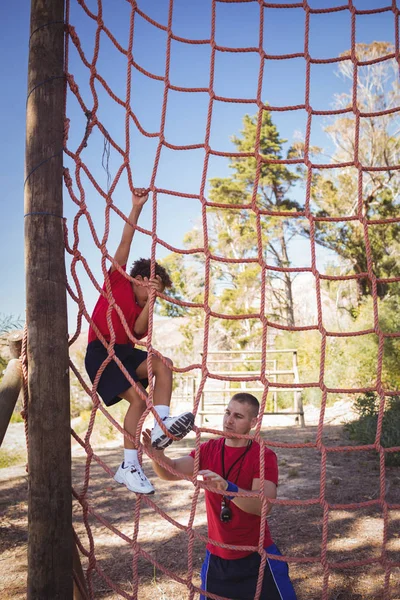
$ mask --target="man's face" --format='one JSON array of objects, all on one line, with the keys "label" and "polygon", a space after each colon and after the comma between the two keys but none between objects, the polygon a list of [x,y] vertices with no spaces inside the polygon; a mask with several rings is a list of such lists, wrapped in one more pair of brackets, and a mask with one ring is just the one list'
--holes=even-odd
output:
[{"label": "man's face", "polygon": [[241,403],[232,399],[226,408],[223,420],[223,430],[230,433],[234,433],[242,435],[246,435],[256,424],[258,418],[254,415],[252,407],[247,403]]}]

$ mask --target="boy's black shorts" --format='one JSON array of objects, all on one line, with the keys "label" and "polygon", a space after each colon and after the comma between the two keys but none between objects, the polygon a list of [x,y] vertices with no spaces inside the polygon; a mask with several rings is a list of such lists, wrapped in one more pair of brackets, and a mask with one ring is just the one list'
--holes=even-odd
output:
[{"label": "boy's black shorts", "polygon": [[[131,384],[114,360],[111,360],[106,367],[101,376],[98,384],[97,391],[106,405],[107,406],[112,406],[121,400],[120,394],[124,392],[131,387]],[[134,381],[140,382],[146,389],[148,385],[148,379],[139,380],[136,374],[137,369],[147,358],[147,352],[141,350],[134,347],[130,344],[114,344],[114,350],[116,355],[120,360]],[[108,356],[107,350],[98,339],[89,343],[87,349],[85,359],[85,364],[86,370],[93,384],[93,382],[99,369],[104,361]]]},{"label": "boy's black shorts", "polygon": [[[255,552],[243,558],[231,560],[224,559],[212,554],[207,550],[206,557],[201,570],[202,590],[233,600],[254,600],[261,560],[260,554]],[[260,600],[296,600],[296,595],[289,577],[288,566],[286,562],[268,558],[265,567]],[[268,554],[282,555],[276,545],[273,544],[265,549]],[[206,594],[200,596],[200,600],[207,600]]]}]

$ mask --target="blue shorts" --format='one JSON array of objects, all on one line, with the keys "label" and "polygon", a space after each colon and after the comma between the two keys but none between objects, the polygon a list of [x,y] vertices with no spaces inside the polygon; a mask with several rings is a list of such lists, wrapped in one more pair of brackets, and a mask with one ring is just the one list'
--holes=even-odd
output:
[{"label": "blue shorts", "polygon": [[[101,376],[99,381],[97,390],[99,395],[107,406],[111,406],[123,399],[119,396],[130,388],[131,384],[114,360],[109,362]],[[134,381],[139,381],[146,389],[148,385],[148,379],[139,380],[135,370],[147,359],[147,352],[134,347],[130,344],[114,344],[114,350],[116,355],[120,360]],[[85,359],[85,364],[86,370],[93,384],[93,382],[99,369],[108,356],[107,350],[99,340],[95,340],[88,344]]]},{"label": "blue shorts", "polygon": [[[261,560],[260,554],[255,552],[243,558],[230,560],[220,558],[212,554],[207,550],[201,572],[202,590],[233,600],[254,600]],[[268,558],[265,567],[260,600],[296,600],[296,595],[289,577],[288,566],[286,562],[275,560]],[[265,549],[267,553],[281,556],[280,550],[273,544]],[[199,600],[207,600],[207,596],[201,595]]]}]

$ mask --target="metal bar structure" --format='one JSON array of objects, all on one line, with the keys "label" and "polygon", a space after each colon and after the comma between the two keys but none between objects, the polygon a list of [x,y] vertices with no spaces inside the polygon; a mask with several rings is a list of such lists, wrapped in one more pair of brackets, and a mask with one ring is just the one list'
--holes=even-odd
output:
[{"label": "metal bar structure", "polygon": [[[202,391],[200,402],[200,424],[203,425],[204,417],[208,414],[222,414],[232,394],[242,391],[253,393],[262,393],[264,389],[261,379],[260,369],[256,369],[257,365],[261,366],[261,351],[235,351],[209,351],[207,355],[207,364],[210,368],[209,377]],[[296,349],[267,350],[266,354],[275,356],[266,360],[266,369],[264,375],[270,383],[268,390],[272,395],[272,411],[265,410],[265,415],[296,415],[298,423],[303,427],[305,426],[301,387],[295,386],[300,382]],[[196,397],[196,391],[200,385],[202,374],[195,375],[191,373],[181,377],[181,385],[173,394],[174,399],[194,404]],[[293,393],[293,411],[278,411],[278,393]],[[279,354],[292,355],[291,368],[278,368]],[[280,376],[292,377],[293,385],[289,387],[280,387],[278,380]],[[244,365],[249,369],[232,370],[239,365]],[[193,393],[190,395],[189,384],[191,379]],[[214,411],[214,407],[221,407],[221,410]],[[211,388],[209,384],[211,380],[214,384]],[[217,380],[222,384],[216,387]],[[221,398],[214,398],[217,393]],[[211,368],[215,365],[216,369]]]}]

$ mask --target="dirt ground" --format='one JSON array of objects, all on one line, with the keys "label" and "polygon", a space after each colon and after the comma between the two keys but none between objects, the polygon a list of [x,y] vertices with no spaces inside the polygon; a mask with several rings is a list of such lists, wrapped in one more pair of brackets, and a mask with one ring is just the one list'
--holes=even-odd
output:
[{"label": "dirt ground", "polygon": [[[389,595],[384,597],[384,569],[379,560],[382,555],[383,526],[382,507],[374,505],[367,508],[352,510],[338,507],[329,509],[327,560],[336,564],[330,571],[328,593],[329,600],[400,600],[400,509],[389,508],[386,553],[386,558],[397,565],[391,571]],[[194,487],[188,482],[164,482],[156,479],[147,458],[144,459],[145,470],[155,485],[156,493],[151,499],[145,498],[141,501],[141,514],[138,540],[140,547],[161,565],[183,579],[187,577],[189,535],[162,518],[153,508],[153,502],[173,519],[186,526],[188,522]],[[24,467],[0,469],[1,534],[0,539],[0,600],[21,600],[26,597],[26,514],[27,480]],[[327,453],[326,501],[330,504],[346,504],[375,499],[379,496],[379,459],[375,452],[353,452]],[[321,553],[323,511],[320,504],[304,506],[275,506],[269,520],[272,536],[284,555],[294,558],[319,558]],[[112,591],[106,581],[94,572],[91,578],[94,599],[108,600],[132,596],[135,567],[131,545],[93,518],[89,518],[98,566],[121,590],[118,594]],[[280,471],[279,499],[304,500],[320,497],[321,454],[314,448],[277,448]],[[93,465],[87,499],[95,511],[131,539],[134,533],[135,495],[115,483],[101,467]],[[169,577],[142,556],[137,563],[138,600],[181,600],[189,598],[189,588]],[[323,569],[319,560],[315,563],[290,563],[290,572],[299,600],[318,600],[322,599]],[[301,443],[315,441],[317,429],[314,425],[303,429],[292,427],[270,427],[263,432],[264,437],[272,442]],[[400,506],[400,468],[388,467],[386,471],[386,499],[389,504]],[[341,425],[327,425],[324,429],[324,444],[330,447],[350,445]],[[76,490],[80,491],[83,480],[85,458],[82,452],[74,451],[73,479]],[[195,537],[193,553],[194,584],[199,585],[199,574],[204,553],[204,542]],[[114,470],[121,459],[121,449],[115,448],[95,448],[95,452]],[[194,525],[195,534],[207,535],[204,502],[200,493]],[[84,546],[89,547],[88,539],[82,519],[79,504],[74,502],[74,525]],[[373,558],[373,563],[361,568],[342,569],[340,562]],[[184,456],[193,439],[170,447],[170,456]],[[87,568],[87,559],[82,557],[83,568]]]}]

